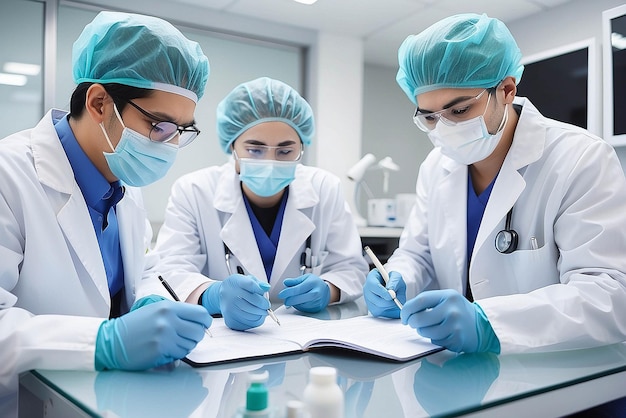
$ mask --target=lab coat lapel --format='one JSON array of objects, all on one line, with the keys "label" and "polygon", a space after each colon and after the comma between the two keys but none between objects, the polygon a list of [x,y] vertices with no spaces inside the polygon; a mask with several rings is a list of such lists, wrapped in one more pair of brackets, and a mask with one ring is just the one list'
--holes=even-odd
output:
[{"label": "lab coat lapel", "polygon": [[232,268],[236,269],[237,261],[244,268],[245,272],[253,275],[259,279],[267,281],[266,274],[248,214],[243,199],[238,175],[235,170],[234,161],[230,160],[230,168],[226,168],[219,180],[214,202],[216,209],[224,214],[225,221],[220,232],[220,238],[228,247],[237,260],[232,263]]},{"label": "lab coat lapel", "polygon": [[272,272],[272,281],[281,277],[294,257],[302,245],[315,229],[315,225],[308,215],[302,211],[316,205],[319,201],[319,196],[307,179],[298,178],[298,169],[296,174],[296,178],[290,185],[288,198],[283,220],[276,256]]},{"label": "lab coat lapel", "polygon": [[62,230],[71,249],[76,255],[93,281],[104,300],[110,301],[110,298],[104,265],[92,222],[87,207],[80,189],[76,186],[76,191],[69,196],[68,201],[57,214],[57,219]]},{"label": "lab coat lapel", "polygon": [[525,182],[522,176],[511,165],[510,160],[506,158],[501,168],[495,183],[483,216],[477,236],[472,259],[477,252],[482,246],[495,228],[503,229],[503,225],[501,221],[512,207],[525,187]]},{"label": "lab coat lapel", "polygon": [[[430,244],[443,248],[449,247],[452,252],[449,259],[454,261],[454,267],[457,277],[465,278],[466,272],[466,265],[467,261],[466,253],[467,229],[466,225],[467,177],[468,173],[467,166],[458,163],[448,158],[444,158],[442,162],[442,167],[450,172],[443,180],[439,186],[440,192],[436,194],[442,197],[443,201],[434,203],[430,210],[442,210],[440,222],[444,223],[438,226],[445,232],[441,237],[441,242]],[[451,278],[450,286],[453,283],[459,283],[461,282]],[[462,197],[461,201],[457,197]]]},{"label": "lab coat lapel", "polygon": [[105,301],[110,300],[104,265],[89,213],[83,196],[74,178],[73,172],[60,141],[51,139],[56,137],[56,132],[52,123],[53,115],[55,119],[62,117],[67,113],[56,110],[49,112],[35,129],[32,136],[32,145],[34,162],[39,180],[44,185],[48,187],[46,191],[50,204],[57,212],[57,220],[66,238],[68,245],[82,264]]}]

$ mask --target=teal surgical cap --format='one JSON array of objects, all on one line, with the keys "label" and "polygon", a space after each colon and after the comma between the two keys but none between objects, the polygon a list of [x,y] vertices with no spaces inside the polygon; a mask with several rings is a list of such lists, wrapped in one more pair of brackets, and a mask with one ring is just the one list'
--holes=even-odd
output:
[{"label": "teal surgical cap", "polygon": [[263,77],[238,85],[217,105],[217,130],[218,138],[223,149],[226,153],[231,154],[230,146],[243,132],[260,123],[278,121],[286,123],[296,131],[304,145],[310,145],[315,130],[313,113],[309,104],[300,96],[296,90],[283,82],[265,77]]},{"label": "teal surgical cap", "polygon": [[101,12],[85,28],[73,46],[72,55],[73,75],[75,83],[90,82],[105,84],[110,83],[117,83],[133,87],[160,90],[179,94],[196,101],[203,95],[210,71],[209,62],[198,44],[186,38],[182,33],[169,23],[159,18],[135,14],[112,12]]},{"label": "teal surgical cap", "polygon": [[508,76],[515,77],[516,83],[520,82],[524,66],[520,64],[521,52],[507,27],[499,20],[486,15],[470,14],[460,14],[443,19],[418,34],[407,37],[401,45],[398,52],[399,68],[396,78],[398,84],[413,103],[417,104],[416,95],[443,88],[493,88]]}]

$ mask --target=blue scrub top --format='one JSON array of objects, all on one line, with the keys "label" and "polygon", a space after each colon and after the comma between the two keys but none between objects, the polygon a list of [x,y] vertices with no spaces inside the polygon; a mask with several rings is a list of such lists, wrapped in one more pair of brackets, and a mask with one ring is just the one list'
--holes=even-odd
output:
[{"label": "blue scrub top", "polygon": [[473,250],[478,232],[484,213],[487,204],[497,176],[480,195],[477,195],[473,186],[471,176],[468,172],[467,214],[467,266],[469,267]]},{"label": "blue scrub top", "polygon": [[56,130],[74,173],[75,179],[85,199],[96,235],[104,263],[111,298],[123,288],[124,282],[123,264],[120,247],[119,232],[115,206],[123,196],[124,190],[119,181],[109,183],[87,156],[78,143],[70,127],[67,117],[63,117],[59,121],[54,121]]},{"label": "blue scrub top", "polygon": [[268,281],[269,283],[275,258],[281,231],[284,213],[288,196],[289,187],[287,187],[280,201],[277,215],[270,235],[268,236],[252,208],[251,204],[244,193],[243,196],[247,211],[253,230],[257,244],[262,260]]}]

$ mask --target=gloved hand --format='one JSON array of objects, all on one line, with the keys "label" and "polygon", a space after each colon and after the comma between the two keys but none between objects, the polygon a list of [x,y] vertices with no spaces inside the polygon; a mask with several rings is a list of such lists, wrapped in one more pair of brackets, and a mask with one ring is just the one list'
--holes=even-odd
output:
[{"label": "gloved hand", "polygon": [[133,311],[141,307],[154,303],[164,300],[166,300],[167,299],[159,295],[152,294],[145,297],[138,299],[132,306],[130,310],[131,311]]},{"label": "gloved hand", "polygon": [[402,323],[416,329],[420,335],[431,339],[432,343],[446,348],[455,352],[493,352],[499,355],[500,349],[500,344],[486,316],[478,304],[469,302],[465,297],[455,290],[447,289],[441,290],[424,291],[404,305],[401,314]]},{"label": "gloved hand", "polygon": [[406,300],[406,285],[400,273],[393,271],[389,273],[389,281],[386,287],[383,286],[384,281],[380,272],[376,269],[372,269],[367,276],[363,291],[365,300],[369,311],[376,317],[400,318],[400,310],[395,303],[388,291],[389,288],[395,291],[397,298],[403,305]]},{"label": "gloved hand", "polygon": [[210,314],[221,313],[227,326],[232,329],[241,331],[259,326],[264,322],[271,304],[263,295],[270,289],[270,284],[262,282],[250,275],[233,274],[223,281],[212,284],[202,295],[202,304]]},{"label": "gloved hand", "polygon": [[295,278],[289,278],[284,280],[285,289],[281,290],[278,295],[279,298],[284,299],[285,306],[292,306],[301,311],[313,313],[318,312],[325,308],[329,304],[330,298],[330,288],[328,284],[318,276],[309,273]]},{"label": "gloved hand", "polygon": [[142,370],[163,365],[186,356],[196,345],[203,338],[205,329],[211,326],[212,319],[205,309],[196,305],[167,300],[163,300],[137,309],[117,318],[104,321],[98,331],[95,348],[95,364],[97,370],[111,369],[132,370]]}]

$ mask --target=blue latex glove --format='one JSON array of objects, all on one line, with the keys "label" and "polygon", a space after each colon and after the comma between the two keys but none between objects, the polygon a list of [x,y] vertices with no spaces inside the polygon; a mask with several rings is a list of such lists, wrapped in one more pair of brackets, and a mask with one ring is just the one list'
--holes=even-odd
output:
[{"label": "blue latex glove", "polygon": [[202,304],[210,314],[221,313],[227,326],[232,329],[241,331],[260,326],[268,315],[267,311],[271,305],[264,295],[270,288],[270,284],[261,282],[251,275],[232,274],[223,281],[212,284],[202,295]]},{"label": "blue latex glove", "polygon": [[318,312],[325,308],[330,303],[330,288],[328,284],[319,277],[313,274],[306,274],[298,277],[285,279],[283,283],[286,288],[279,292],[278,297],[284,300],[285,306],[292,306],[301,311],[312,313]]},{"label": "blue latex glove", "polygon": [[103,322],[98,331],[95,348],[95,364],[97,370],[111,369],[132,370],[142,370],[163,365],[185,357],[196,345],[203,338],[205,329],[211,326],[212,319],[205,309],[197,305],[164,300],[141,307],[118,318],[111,319]]},{"label": "blue latex glove", "polygon": [[465,297],[455,290],[446,289],[440,290],[424,291],[404,305],[401,314],[402,323],[416,329],[418,333],[424,337],[431,339],[432,343],[446,348],[455,352],[493,352],[499,355],[500,349],[500,344],[486,316],[478,304],[469,302]]},{"label": "blue latex glove", "polygon": [[138,299],[132,306],[130,310],[131,311],[133,311],[144,306],[164,300],[166,300],[167,299],[159,295],[151,294],[151,295]]},{"label": "blue latex glove", "polygon": [[380,272],[376,269],[372,269],[367,276],[363,291],[366,304],[372,315],[377,317],[400,318],[400,310],[395,303],[388,291],[389,288],[395,291],[397,299],[403,304],[406,300],[406,285],[401,275],[397,272],[393,271],[389,273],[389,282],[385,288],[383,284],[384,281]]}]

